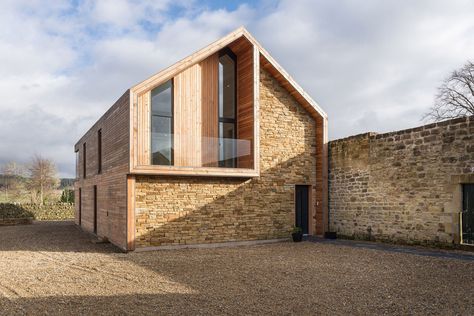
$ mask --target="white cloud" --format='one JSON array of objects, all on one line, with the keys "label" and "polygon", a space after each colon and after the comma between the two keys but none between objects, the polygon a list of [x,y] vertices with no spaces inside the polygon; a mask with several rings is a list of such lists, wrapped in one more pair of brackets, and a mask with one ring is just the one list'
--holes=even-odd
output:
[{"label": "white cloud", "polygon": [[129,0],[68,2],[64,1],[40,1],[13,0],[3,1],[0,13],[0,68],[1,124],[0,163],[12,159],[24,161],[34,153],[53,153],[63,176],[71,176],[74,171],[73,144],[126,89],[241,25],[245,25],[270,52],[329,114],[331,139],[371,130],[384,131],[419,125],[422,113],[431,105],[436,86],[450,71],[464,63],[474,51],[474,3],[468,0],[450,1],[349,1],[263,1],[256,5],[240,5],[236,10],[210,9],[197,1],[147,1]]},{"label": "white cloud", "polygon": [[321,105],[330,115],[330,138],[344,137],[369,130],[385,131],[419,125],[421,115],[431,105],[435,89],[446,74],[461,65],[472,56],[474,49],[474,39],[471,35],[474,27],[474,3],[470,1],[414,1],[410,2],[390,1],[340,1],[336,2],[318,1],[285,1],[280,2],[275,11],[256,22],[253,28],[258,38],[296,79]]},{"label": "white cloud", "polygon": [[99,23],[105,23],[114,24],[120,26],[125,26],[134,21],[134,17],[136,17],[138,13],[135,6],[127,0],[103,0],[94,2],[93,18],[98,20]]},{"label": "white cloud", "polygon": [[[230,31],[252,14],[251,10],[245,5],[232,12],[224,10],[209,11],[195,6],[190,1],[85,1],[77,7],[65,2],[55,2],[50,6],[35,2],[6,2],[0,17],[0,57],[5,63],[0,70],[0,94],[3,100],[0,104],[0,110],[4,113],[0,127],[2,138],[0,146],[0,163],[10,160],[25,162],[36,152],[48,156],[52,152],[63,176],[72,176],[74,169],[73,145],[80,137],[115,101],[129,87]],[[176,19],[170,19],[166,12],[169,6],[180,7],[184,10]],[[151,24],[157,31],[149,31],[141,24]]]}]

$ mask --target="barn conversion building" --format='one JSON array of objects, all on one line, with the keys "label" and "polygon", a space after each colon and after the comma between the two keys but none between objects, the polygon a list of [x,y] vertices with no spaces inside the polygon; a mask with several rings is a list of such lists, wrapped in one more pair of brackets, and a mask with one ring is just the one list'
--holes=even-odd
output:
[{"label": "barn conversion building", "polygon": [[327,229],[327,115],[301,88],[258,42],[242,27],[127,90],[75,145],[77,156],[75,191],[76,195],[76,223],[84,229],[110,241],[125,250],[171,245],[179,245],[286,238],[295,224],[311,235],[322,235]]},{"label": "barn conversion building", "polygon": [[76,197],[76,223],[85,230],[107,239],[124,250],[152,249],[156,247],[287,238],[294,226],[299,226],[307,235],[322,235],[326,232],[334,232],[343,237],[425,244],[474,244],[474,117],[461,118],[385,134],[368,133],[327,142],[327,115],[243,27],[235,31],[127,90],[118,100],[75,145],[77,156],[75,191]]}]

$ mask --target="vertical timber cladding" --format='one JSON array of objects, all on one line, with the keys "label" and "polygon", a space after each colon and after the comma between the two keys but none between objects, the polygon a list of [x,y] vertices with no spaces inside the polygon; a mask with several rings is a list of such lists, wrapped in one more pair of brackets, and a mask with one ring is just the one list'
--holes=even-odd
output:
[{"label": "vertical timber cladding", "polygon": [[151,176],[136,176],[135,191],[136,200],[135,221],[135,242],[136,248],[155,246],[183,244],[193,244],[245,240],[284,238],[288,237],[294,224],[294,184],[306,184],[316,187],[316,122],[300,104],[267,72],[262,70],[260,74],[260,177],[247,179],[238,178]]},{"label": "vertical timber cladding", "polygon": [[330,226],[339,234],[359,238],[369,238],[407,243],[442,243],[449,244],[459,242],[459,213],[461,209],[461,184],[474,182],[472,168],[474,161],[474,117],[467,117],[423,126],[406,130],[382,134],[368,133],[337,140],[330,142]]},{"label": "vertical timber cladding", "polygon": [[180,73],[174,77],[174,147],[174,166],[195,167],[201,167],[201,133],[202,125],[201,116],[202,112],[201,107],[201,64],[195,64]]},{"label": "vertical timber cladding", "polygon": [[137,97],[137,126],[138,134],[137,132],[136,156],[136,160],[138,165],[149,165],[151,156],[150,150],[151,140],[150,114],[151,108],[150,101],[151,91],[147,91]]},{"label": "vertical timber cladding", "polygon": [[218,68],[219,60],[218,53],[215,53],[201,62],[201,72],[202,110],[202,145],[201,149],[202,155],[202,165],[205,167],[218,167],[218,82]]},{"label": "vertical timber cladding", "polygon": [[127,246],[127,250],[131,251],[135,249],[135,176],[128,176],[127,179]]},{"label": "vertical timber cladding", "polygon": [[[219,56],[217,52],[199,63],[185,70],[174,77],[175,146],[175,166],[217,167],[218,156],[218,70]],[[253,59],[254,53],[253,46],[247,40],[242,38],[229,46],[237,56],[237,139],[250,141],[250,154],[239,158],[238,168],[253,168],[254,134],[254,82]],[[246,149],[241,147],[240,151]]]},{"label": "vertical timber cladding", "polygon": [[[237,139],[251,142],[250,143],[250,155],[246,155],[238,158],[238,168],[254,168],[254,120],[255,122],[254,113],[254,86],[255,82],[254,79],[256,75],[254,72],[254,54],[256,53],[252,44],[244,38],[242,38],[229,45],[230,49],[236,54],[237,58]],[[244,149],[245,143],[239,142],[238,145],[237,151],[240,152]]]},{"label": "vertical timber cladding", "polygon": [[[217,167],[218,153],[218,72],[219,54],[215,53],[202,61],[180,72],[173,78],[174,108],[174,166],[181,167]],[[250,141],[250,154],[238,158],[238,168],[254,169],[254,47],[248,40],[242,38],[229,46],[237,56],[237,139]],[[145,166],[150,164],[150,137],[151,133],[150,120],[150,89],[137,97],[137,151],[135,155],[138,166]],[[239,141],[238,146],[243,146]]]},{"label": "vertical timber cladding", "polygon": [[[111,242],[124,249],[126,248],[126,236],[127,192],[126,175],[129,171],[130,139],[130,95],[128,90],[97,122],[81,139],[76,145],[76,150],[80,151],[78,164],[80,168],[79,176],[75,183],[76,192],[81,188],[81,226],[85,231],[94,232],[94,186],[97,186],[97,235],[101,237],[107,237]],[[102,130],[102,173],[98,174],[98,129]],[[86,179],[82,175],[83,161],[82,148],[83,143],[87,143],[86,172]],[[76,205],[76,212],[80,211]],[[78,213],[76,217],[78,222]]]}]

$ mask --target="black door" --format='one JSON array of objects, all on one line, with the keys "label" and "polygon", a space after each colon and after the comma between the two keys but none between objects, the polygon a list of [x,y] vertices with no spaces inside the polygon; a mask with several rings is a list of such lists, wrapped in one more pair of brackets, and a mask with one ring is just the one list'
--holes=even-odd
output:
[{"label": "black door", "polygon": [[94,186],[93,189],[93,202],[94,220],[94,233],[97,234],[97,186]]},{"label": "black door", "polygon": [[470,244],[474,244],[474,184],[463,184],[463,202],[462,225],[462,235],[463,243]]},{"label": "black door", "polygon": [[303,185],[296,185],[295,188],[295,226],[300,227],[304,234],[308,234],[308,226],[309,204],[309,186]]}]

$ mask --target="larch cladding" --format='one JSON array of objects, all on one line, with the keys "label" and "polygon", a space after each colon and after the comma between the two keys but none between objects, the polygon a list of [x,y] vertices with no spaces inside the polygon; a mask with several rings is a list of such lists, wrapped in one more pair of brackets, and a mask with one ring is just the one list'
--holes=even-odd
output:
[{"label": "larch cladding", "polygon": [[[126,249],[127,243],[127,174],[129,170],[129,147],[130,95],[128,90],[119,99],[93,126],[80,140],[75,147],[79,154],[76,169],[78,177],[75,182],[75,205],[76,211],[75,222],[87,231],[92,232],[94,228],[94,186],[97,186],[97,235],[108,239],[113,243],[121,248]],[[99,174],[98,143],[98,129],[102,131],[102,172]],[[86,178],[83,177],[83,161],[84,157],[83,146],[84,142],[86,146]],[[81,189],[81,199],[79,195],[79,189]],[[81,219],[79,224],[79,215]]]},{"label": "larch cladding", "polygon": [[474,183],[474,116],[442,122],[407,130],[382,134],[369,133],[329,142],[329,169],[330,229],[341,235],[352,238],[375,239],[406,243],[437,244],[459,243],[459,213],[461,209],[461,183]]},{"label": "larch cladding", "polygon": [[248,179],[196,177],[137,176],[135,185],[136,199],[135,209],[136,221],[135,244],[137,248],[155,246],[282,238],[288,238],[294,223],[294,192],[295,184],[306,184],[315,187],[316,175],[316,124],[309,114],[265,71],[261,71],[260,90],[260,177]]}]

